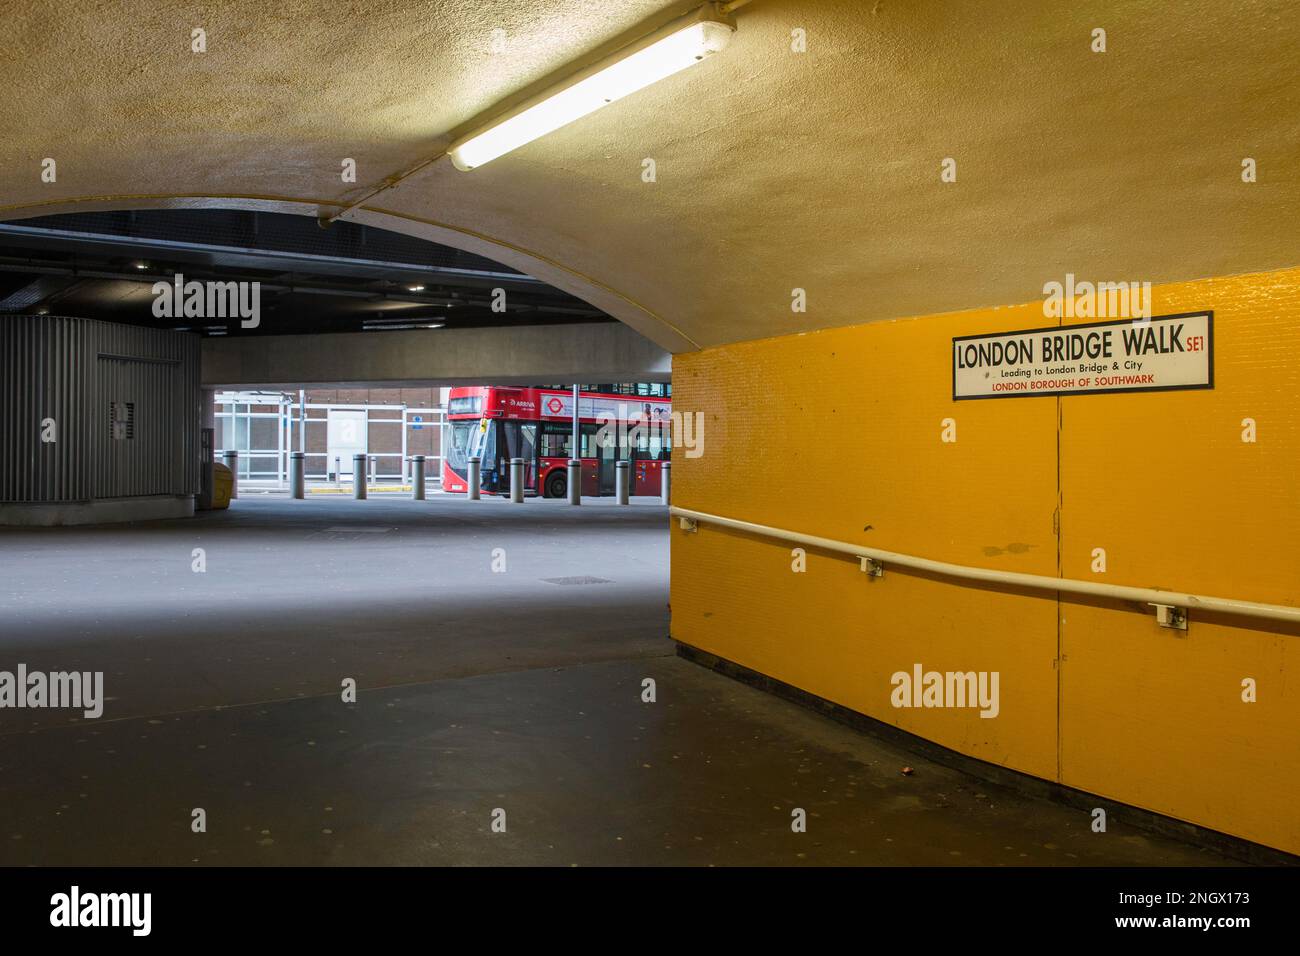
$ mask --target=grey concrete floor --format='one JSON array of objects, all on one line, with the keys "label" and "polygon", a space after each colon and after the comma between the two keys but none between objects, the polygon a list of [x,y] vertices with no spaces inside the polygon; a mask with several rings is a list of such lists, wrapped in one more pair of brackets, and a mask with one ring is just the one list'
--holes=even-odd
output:
[{"label": "grey concrete floor", "polygon": [[[1142,833],[1113,818],[1107,834],[1093,834],[1083,812],[1013,792],[945,768],[675,657],[668,635],[667,519],[663,508],[647,501],[623,509],[595,499],[576,510],[559,501],[349,499],[255,496],[195,519],[114,527],[0,531],[0,669],[104,670],[107,702],[103,718],[88,721],[65,711],[0,709],[0,865],[203,864],[1178,865],[1231,863],[1207,850]],[[350,676],[360,687],[356,703],[341,702],[340,683]],[[791,810],[807,810],[807,833],[791,832]],[[207,833],[191,832],[192,809],[206,811]],[[656,680],[657,702],[642,702],[642,681]],[[206,573],[192,571],[196,547],[204,550]],[[504,551],[505,572],[493,572],[494,548]],[[495,810],[504,810],[505,833],[491,828]]]}]

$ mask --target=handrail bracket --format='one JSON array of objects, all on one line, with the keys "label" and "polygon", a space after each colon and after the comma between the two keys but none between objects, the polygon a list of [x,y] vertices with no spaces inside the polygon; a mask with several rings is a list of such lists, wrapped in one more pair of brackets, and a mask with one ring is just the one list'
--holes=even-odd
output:
[{"label": "handrail bracket", "polygon": [[1148,606],[1155,607],[1156,621],[1161,627],[1186,631],[1188,627],[1187,613],[1185,609],[1172,605],[1152,603]]},{"label": "handrail bracket", "polygon": [[883,577],[884,571],[884,562],[873,558],[863,556],[860,558],[861,566],[861,571],[865,573],[872,578],[879,578]]}]

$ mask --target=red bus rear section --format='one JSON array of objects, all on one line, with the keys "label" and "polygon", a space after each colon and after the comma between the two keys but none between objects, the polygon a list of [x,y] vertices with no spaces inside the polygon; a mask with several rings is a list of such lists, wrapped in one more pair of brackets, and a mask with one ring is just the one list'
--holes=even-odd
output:
[{"label": "red bus rear section", "polygon": [[[572,444],[572,391],[547,388],[490,386],[451,388],[446,409],[449,432],[443,459],[442,488],[446,492],[463,493],[467,490],[468,457],[478,455],[481,459],[481,491],[486,494],[509,493],[509,460],[517,456],[525,461],[525,494],[559,498],[567,495],[567,466]],[[631,461],[632,495],[658,495],[662,485],[662,464],[670,459],[671,398],[664,396],[581,391],[579,395],[582,495],[614,495],[616,461]]]}]

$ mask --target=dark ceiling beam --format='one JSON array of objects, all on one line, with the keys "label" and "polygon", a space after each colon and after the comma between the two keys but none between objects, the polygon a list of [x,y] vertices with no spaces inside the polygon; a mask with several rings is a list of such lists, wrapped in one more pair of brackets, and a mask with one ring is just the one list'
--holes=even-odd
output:
[{"label": "dark ceiling beam", "polygon": [[80,280],[75,277],[66,275],[42,275],[35,279],[0,300],[0,312],[34,312],[45,301],[56,294],[78,284]]},{"label": "dark ceiling beam", "polygon": [[[490,302],[490,297],[467,295],[453,296],[442,287],[432,295],[340,287],[336,285],[298,281],[280,282],[253,279],[245,280],[204,271],[190,272],[188,281],[258,281],[262,291],[283,294],[308,294],[435,307],[471,305]],[[158,281],[172,281],[173,275],[140,270],[128,272],[88,268],[72,265],[36,265],[29,262],[0,261],[0,271],[36,274],[46,277],[124,281],[149,286]],[[538,296],[530,295],[521,301],[513,302],[507,297],[507,311],[515,311],[522,306],[542,309],[562,314],[597,317],[603,314],[595,308],[579,305],[574,306],[552,305]]]},{"label": "dark ceiling beam", "polygon": [[[249,247],[202,243],[26,226],[0,222],[0,238],[37,239],[55,246],[85,246],[89,244],[119,248],[123,257],[148,258],[149,253],[165,258],[168,253],[196,253],[259,260],[280,264],[350,267],[371,272],[377,270],[411,276],[444,277],[477,282],[515,283],[534,286],[545,286],[541,281],[521,273],[365,259]],[[283,271],[275,266],[267,265],[273,271]]]}]

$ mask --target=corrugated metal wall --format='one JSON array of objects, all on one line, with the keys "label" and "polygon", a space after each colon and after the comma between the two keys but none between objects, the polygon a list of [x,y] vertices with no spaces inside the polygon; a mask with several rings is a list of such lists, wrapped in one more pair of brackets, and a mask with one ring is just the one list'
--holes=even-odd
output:
[{"label": "corrugated metal wall", "polygon": [[[69,502],[149,495],[184,495],[197,493],[199,481],[198,434],[200,407],[198,338],[194,335],[66,317],[37,316],[0,316],[0,502]],[[113,432],[113,406],[132,412],[130,427]],[[53,419],[56,441],[43,442],[43,421]]]}]

